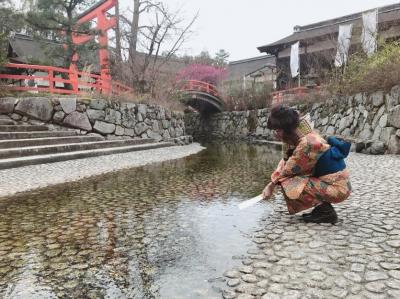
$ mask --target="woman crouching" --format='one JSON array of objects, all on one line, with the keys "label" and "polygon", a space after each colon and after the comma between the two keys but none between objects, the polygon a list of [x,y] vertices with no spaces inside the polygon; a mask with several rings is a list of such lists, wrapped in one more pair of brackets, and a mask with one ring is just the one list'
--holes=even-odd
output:
[{"label": "woman crouching", "polygon": [[285,158],[280,161],[276,169],[271,176],[271,182],[264,188],[263,195],[265,199],[269,199],[272,195],[276,185],[281,185],[289,213],[294,214],[315,206],[311,213],[303,214],[303,218],[306,222],[325,223],[336,223],[338,219],[337,215],[331,204],[341,202],[349,197],[351,190],[349,174],[343,159],[349,154],[350,144],[330,136],[327,141],[318,134],[304,126],[296,110],[287,106],[279,105],[272,108],[267,127],[275,132],[277,138],[288,145],[288,149],[285,154]]}]

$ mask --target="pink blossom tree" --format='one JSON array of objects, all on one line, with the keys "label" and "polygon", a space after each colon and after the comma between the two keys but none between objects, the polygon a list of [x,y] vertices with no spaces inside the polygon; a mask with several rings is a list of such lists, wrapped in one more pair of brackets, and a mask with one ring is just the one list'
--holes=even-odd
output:
[{"label": "pink blossom tree", "polygon": [[177,81],[181,81],[192,80],[202,81],[211,84],[216,85],[227,77],[227,70],[224,68],[201,64],[190,64],[184,68],[179,71],[177,75]]}]

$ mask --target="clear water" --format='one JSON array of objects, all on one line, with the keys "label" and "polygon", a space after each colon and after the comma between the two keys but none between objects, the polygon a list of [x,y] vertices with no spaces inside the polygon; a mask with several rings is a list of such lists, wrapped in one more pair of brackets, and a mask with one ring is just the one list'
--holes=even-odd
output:
[{"label": "clear water", "polygon": [[223,284],[222,273],[240,263],[240,258],[253,245],[247,235],[257,226],[260,217],[267,217],[270,210],[269,204],[264,202],[242,211],[238,210],[237,203],[260,193],[279,158],[279,153],[262,146],[250,146],[243,144],[210,145],[207,149],[196,155],[183,159],[146,167],[113,173],[95,178],[44,189],[9,198],[0,198],[0,298],[172,298],[221,298],[217,287]]}]

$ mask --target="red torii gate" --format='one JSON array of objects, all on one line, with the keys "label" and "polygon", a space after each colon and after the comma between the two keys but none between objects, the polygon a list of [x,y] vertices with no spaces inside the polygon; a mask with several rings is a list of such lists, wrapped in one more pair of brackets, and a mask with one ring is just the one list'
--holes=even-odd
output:
[{"label": "red torii gate", "polygon": [[[48,82],[49,87],[13,86],[6,86],[7,89],[22,91],[33,91],[66,94],[80,94],[79,89],[80,85],[96,89],[98,91],[107,94],[113,93],[118,94],[125,92],[132,92],[132,89],[118,82],[112,82],[109,67],[108,40],[107,31],[116,26],[117,18],[114,16],[107,18],[107,11],[115,6],[118,0],[102,0],[77,17],[78,19],[77,24],[83,24],[97,18],[97,24],[96,28],[99,32],[99,41],[100,47],[99,51],[100,69],[101,67],[100,75],[83,72],[78,70],[77,63],[79,58],[76,52],[73,55],[71,64],[68,70],[58,67],[47,66],[9,63],[4,66],[8,69],[28,70],[45,71],[48,75],[44,76],[32,75],[10,74],[0,74],[0,79],[11,80],[43,80]],[[72,33],[72,41],[74,45],[80,45],[94,38],[94,35]],[[57,88],[54,84],[58,82],[72,85],[72,90],[68,89]],[[79,76],[88,77],[92,82],[79,81]],[[54,73],[66,74],[69,79],[56,77]]]},{"label": "red torii gate", "polygon": [[[100,46],[99,52],[100,68],[101,68],[100,75],[102,84],[101,88],[102,92],[107,94],[111,92],[111,80],[109,64],[108,39],[107,31],[116,26],[117,18],[114,16],[107,18],[107,11],[114,7],[118,0],[102,0],[88,10],[81,14],[78,18],[77,24],[80,25],[92,21],[93,19],[97,19],[97,24],[95,28],[100,32],[98,39]],[[84,44],[95,37],[92,35],[84,35],[73,33],[72,38],[73,44],[77,45]],[[72,58],[72,62],[70,66],[71,74],[79,74],[78,73],[77,62],[79,58],[77,53],[75,52]],[[78,76],[76,75],[75,78],[70,78],[71,81],[77,84],[71,84],[77,93],[78,91]]]}]

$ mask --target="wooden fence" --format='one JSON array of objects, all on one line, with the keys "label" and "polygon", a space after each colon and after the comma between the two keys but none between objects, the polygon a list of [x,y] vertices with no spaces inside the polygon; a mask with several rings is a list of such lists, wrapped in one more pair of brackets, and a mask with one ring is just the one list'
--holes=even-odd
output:
[{"label": "wooden fence", "polygon": [[[0,75],[0,81],[4,87],[10,90],[21,91],[26,91],[47,92],[53,94],[80,94],[94,91],[100,93],[120,95],[126,93],[132,93],[133,89],[116,81],[104,82],[99,75],[85,72],[50,66],[23,64],[10,63],[3,66]],[[111,86],[111,90],[103,88],[104,85]],[[39,73],[45,73],[45,75],[36,75]]]}]

